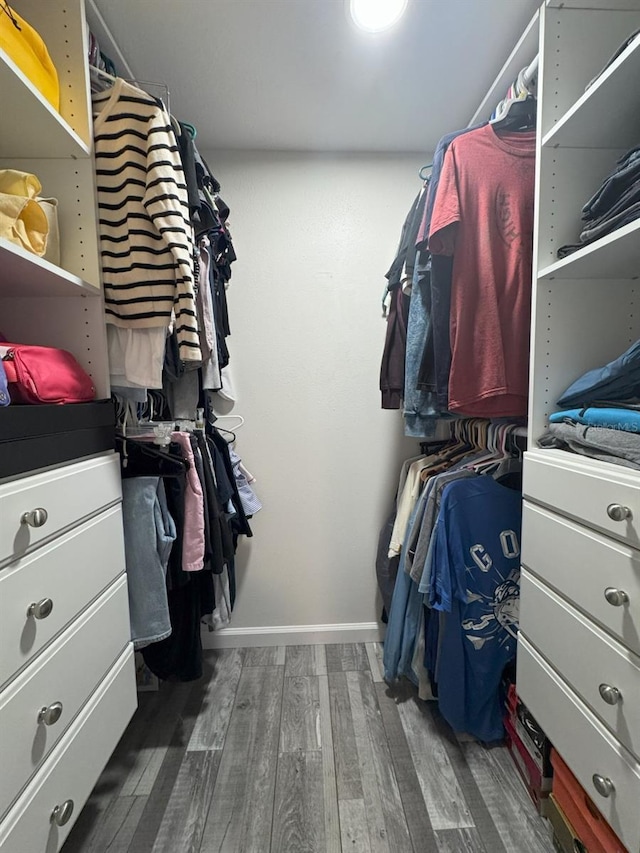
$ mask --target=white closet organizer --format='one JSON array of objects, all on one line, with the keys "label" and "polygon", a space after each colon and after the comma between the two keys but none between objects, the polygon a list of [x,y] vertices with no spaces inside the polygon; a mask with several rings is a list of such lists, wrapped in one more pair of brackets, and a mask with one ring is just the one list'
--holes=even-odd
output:
[{"label": "white closet organizer", "polygon": [[[136,696],[124,558],[119,460],[114,453],[106,453],[0,482],[0,848],[3,853],[54,853],[59,850],[136,707]],[[61,262],[60,268],[0,239],[0,331],[11,341],[62,347],[71,351],[93,378],[98,398],[109,397],[108,364],[99,265],[84,0],[12,0],[13,7],[41,33],[57,68],[61,85],[61,115],[56,112],[0,49],[0,167],[19,168],[39,175],[45,194],[59,199]]]},{"label": "white closet organizer", "polygon": [[640,26],[640,0],[549,0],[540,11],[539,111],[529,446],[524,469],[523,571],[517,681],[520,694],[567,763],[630,852],[640,852],[640,500],[640,473],[560,451],[537,449],[536,445],[562,392],[581,374],[614,358],[640,337],[639,291],[637,281],[640,271],[640,219],[558,261],[557,248],[578,241],[581,208],[626,149],[640,142],[640,95],[636,86],[640,69],[640,42],[634,42],[586,92],[585,87],[597,75],[621,43]]}]

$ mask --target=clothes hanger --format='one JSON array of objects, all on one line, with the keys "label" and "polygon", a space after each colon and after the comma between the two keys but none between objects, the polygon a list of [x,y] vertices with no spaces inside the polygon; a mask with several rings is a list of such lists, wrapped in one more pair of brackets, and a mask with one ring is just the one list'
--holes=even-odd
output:
[{"label": "clothes hanger", "polygon": [[161,448],[151,442],[116,434],[116,443],[121,459],[122,477],[127,478],[146,476],[159,477],[181,477],[189,468],[189,462],[184,458]]},{"label": "clothes hanger", "polygon": [[511,99],[506,105],[504,110],[498,118],[494,119],[490,122],[491,126],[497,131],[501,130],[505,131],[518,132],[535,129],[536,125],[537,101],[533,95],[529,94],[525,97]]},{"label": "clothes hanger", "polygon": [[[422,181],[427,181],[430,177],[433,164],[428,164],[421,167],[419,171],[419,176]],[[429,170],[429,172],[425,174],[425,170]]]},{"label": "clothes hanger", "polygon": [[192,124],[188,122],[182,122],[182,127],[188,131],[194,141],[195,141],[197,135],[197,131],[196,127]]},{"label": "clothes hanger", "polygon": [[[150,86],[159,88],[163,91],[165,98],[164,107],[170,115],[170,91],[167,84],[159,81],[146,80],[126,78],[119,78],[139,88]],[[89,65],[90,75],[101,79],[106,82],[109,81],[113,86],[118,78],[115,76],[94,65]]]},{"label": "clothes hanger", "polygon": [[236,419],[240,422],[234,427],[235,431],[239,429],[244,425],[245,421],[244,417],[238,414],[217,415],[212,412],[212,418],[210,418],[210,423],[218,428],[217,424],[219,420],[228,419]]}]

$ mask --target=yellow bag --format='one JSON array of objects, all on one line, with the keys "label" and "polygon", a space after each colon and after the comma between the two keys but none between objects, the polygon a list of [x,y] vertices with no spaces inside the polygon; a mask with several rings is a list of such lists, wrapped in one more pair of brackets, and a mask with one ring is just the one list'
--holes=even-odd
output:
[{"label": "yellow bag", "polygon": [[12,242],[41,257],[45,254],[49,229],[48,220],[42,207],[33,199],[26,198],[22,196],[0,193],[0,236]]},{"label": "yellow bag", "polygon": [[42,188],[41,184],[36,175],[17,170],[9,169],[0,169],[0,193],[22,196],[31,199],[35,198],[41,192]]},{"label": "yellow bag", "polygon": [[43,188],[36,175],[12,169],[0,169],[0,236],[42,257],[46,252],[50,227],[46,212],[36,198]]},{"label": "yellow bag", "polygon": [[0,4],[0,48],[6,52],[10,58],[57,111],[60,106],[60,89],[57,71],[42,39],[36,30],[2,0]]}]

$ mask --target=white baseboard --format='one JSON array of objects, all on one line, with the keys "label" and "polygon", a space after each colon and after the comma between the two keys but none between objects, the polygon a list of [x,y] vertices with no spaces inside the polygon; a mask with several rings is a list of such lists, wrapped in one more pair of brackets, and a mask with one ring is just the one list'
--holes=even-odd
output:
[{"label": "white baseboard", "polygon": [[202,640],[204,649],[246,647],[257,647],[287,645],[307,645],[362,642],[380,642],[384,636],[384,627],[375,622],[369,623],[357,623],[314,625],[274,626],[243,628],[226,628],[215,632],[203,631]]}]

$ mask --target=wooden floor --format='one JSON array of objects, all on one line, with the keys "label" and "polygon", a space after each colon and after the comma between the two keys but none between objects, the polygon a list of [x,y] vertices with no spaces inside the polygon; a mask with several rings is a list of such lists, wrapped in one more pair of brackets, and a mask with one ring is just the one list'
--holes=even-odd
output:
[{"label": "wooden floor", "polygon": [[164,684],[159,692],[139,694],[139,708],[65,844],[64,853],[291,853],[551,853],[552,847],[544,821],[537,815],[504,747],[486,749],[475,742],[457,741],[432,704],[419,701],[410,685],[392,695],[380,673],[380,646],[356,644],[234,650],[206,652],[206,677],[193,684]]}]

